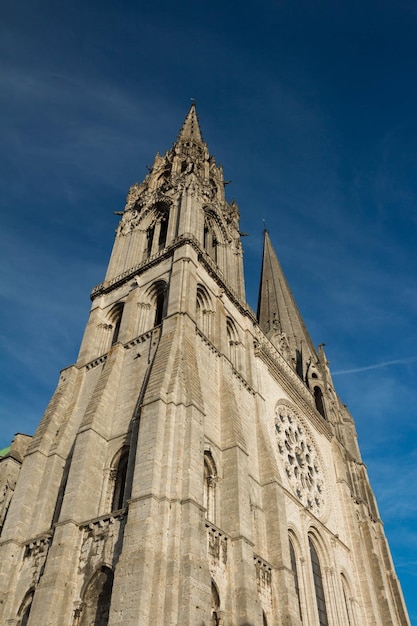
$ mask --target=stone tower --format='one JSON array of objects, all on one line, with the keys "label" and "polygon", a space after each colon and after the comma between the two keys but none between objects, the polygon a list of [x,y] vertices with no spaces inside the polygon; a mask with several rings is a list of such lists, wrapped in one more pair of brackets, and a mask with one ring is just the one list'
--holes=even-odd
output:
[{"label": "stone tower", "polygon": [[1,519],[0,624],[25,626],[407,626],[409,622],[375,500],[359,452],[353,420],[336,394],[322,346],[317,352],[301,317],[266,231],[257,317],[245,302],[238,206],[225,200],[223,172],[203,141],[193,103],[174,146],[163,157],[158,154],[144,182],[131,186],[117,231],[106,278],[91,292],[92,306],[77,362],[62,371],[56,391],[32,440],[17,439],[17,460],[7,451],[0,464],[2,494]]}]

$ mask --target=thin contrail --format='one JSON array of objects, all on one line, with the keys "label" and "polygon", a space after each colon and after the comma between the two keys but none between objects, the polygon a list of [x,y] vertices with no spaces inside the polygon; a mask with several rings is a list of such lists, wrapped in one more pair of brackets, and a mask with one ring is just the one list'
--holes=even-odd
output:
[{"label": "thin contrail", "polygon": [[331,373],[334,375],[339,375],[355,373],[376,369],[383,368],[387,366],[393,365],[404,364],[415,362],[417,362],[417,356],[416,356],[406,358],[388,361],[367,366],[345,370],[341,370]]}]

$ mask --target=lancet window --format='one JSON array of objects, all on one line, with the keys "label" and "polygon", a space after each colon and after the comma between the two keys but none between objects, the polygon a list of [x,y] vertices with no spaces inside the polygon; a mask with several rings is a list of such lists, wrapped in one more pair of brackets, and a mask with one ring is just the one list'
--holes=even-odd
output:
[{"label": "lancet window", "polygon": [[351,608],[349,604],[349,595],[347,582],[345,578],[342,573],[341,578],[343,595],[346,614],[346,617],[348,626],[352,626]]},{"label": "lancet window", "polygon": [[311,562],[315,594],[319,621],[320,626],[329,626],[324,589],[323,580],[319,557],[316,548],[310,536],[309,538],[309,545]]},{"label": "lancet window", "polygon": [[27,626],[32,606],[34,591],[30,590],[25,596],[23,601],[19,609],[18,613],[18,617],[17,626]]},{"label": "lancet window", "polygon": [[299,581],[297,567],[296,557],[293,545],[291,540],[289,540],[290,557],[291,565],[294,581],[294,585],[297,598],[300,619],[302,622],[303,616],[302,618],[301,599],[300,594]]},{"label": "lancet window", "polygon": [[211,622],[212,626],[221,626],[220,615],[220,598],[217,586],[212,579],[211,585],[212,597],[212,618]]},{"label": "lancet window", "polygon": [[165,202],[159,202],[155,205],[151,222],[146,232],[146,252],[145,257],[148,258],[161,251],[166,247],[167,243],[170,209],[169,204]]},{"label": "lancet window", "polygon": [[228,347],[228,355],[231,362],[235,369],[239,369],[239,351],[240,345],[239,336],[234,323],[231,318],[227,318],[226,322],[226,326]]},{"label": "lancet window", "polygon": [[219,229],[213,216],[207,212],[205,216],[204,229],[204,233],[203,244],[204,248],[212,259],[218,264],[219,258],[219,252],[218,247],[221,240]]},{"label": "lancet window", "polygon": [[324,405],[323,393],[320,387],[319,386],[315,386],[313,391],[314,393],[315,404],[316,408],[321,415],[326,419],[326,415]]},{"label": "lancet window", "polygon": [[213,458],[210,452],[206,451],[204,454],[204,504],[206,511],[206,519],[214,523],[216,522],[216,496],[217,474],[217,469]]},{"label": "lancet window", "polygon": [[163,281],[159,281],[153,285],[153,296],[155,315],[154,322],[154,326],[161,324],[162,320],[165,316],[166,312],[166,283]]},{"label": "lancet window", "polygon": [[113,464],[113,478],[114,482],[113,489],[113,493],[111,510],[114,511],[123,508],[125,501],[125,492],[129,451],[128,448],[123,448],[119,454],[116,463]]},{"label": "lancet window", "polygon": [[123,311],[124,307],[124,303],[117,303],[112,310],[111,314],[111,318],[113,327],[112,344],[113,345],[118,341]]},{"label": "lancet window", "polygon": [[167,283],[163,280],[158,280],[146,289],[141,300],[137,302],[138,312],[136,319],[135,329],[137,336],[160,324],[166,315],[167,299]]},{"label": "lancet window", "polygon": [[212,303],[207,291],[202,285],[197,286],[196,308],[197,326],[207,338],[212,339],[213,321],[214,312],[212,309]]},{"label": "lancet window", "polygon": [[100,570],[95,573],[86,588],[83,594],[81,606],[82,607],[75,619],[74,626],[108,626],[111,597],[113,582],[113,572],[108,566],[102,566]]}]

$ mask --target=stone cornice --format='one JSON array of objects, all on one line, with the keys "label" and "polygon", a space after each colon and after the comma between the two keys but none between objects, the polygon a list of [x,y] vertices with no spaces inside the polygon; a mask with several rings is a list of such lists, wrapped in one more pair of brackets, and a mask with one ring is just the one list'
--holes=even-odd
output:
[{"label": "stone cornice", "polygon": [[154,266],[173,255],[174,251],[183,246],[189,244],[198,254],[198,258],[201,263],[209,274],[221,288],[227,296],[239,310],[242,314],[248,317],[254,322],[256,322],[256,318],[253,312],[247,304],[242,301],[238,295],[226,284],[223,273],[217,265],[203,249],[202,251],[199,241],[190,233],[186,233],[176,238],[171,245],[151,257],[145,261],[137,265],[108,281],[101,283],[92,289],[90,296],[92,300],[101,295],[109,293],[137,275]]}]

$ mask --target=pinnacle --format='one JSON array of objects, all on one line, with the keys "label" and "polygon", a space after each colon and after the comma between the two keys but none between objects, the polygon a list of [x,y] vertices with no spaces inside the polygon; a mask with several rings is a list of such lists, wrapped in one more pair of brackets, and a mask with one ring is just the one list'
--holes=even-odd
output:
[{"label": "pinnacle", "polygon": [[291,345],[301,350],[302,342],[309,346],[310,350],[314,355],[315,349],[301,316],[271,242],[266,227],[264,233],[264,248],[261,281],[258,305],[258,320],[262,329],[267,335],[277,330],[286,334]]},{"label": "pinnacle", "polygon": [[201,133],[198,119],[196,110],[196,106],[195,101],[193,101],[184,122],[177,139],[177,143],[186,141],[190,141],[201,144],[204,143]]}]

